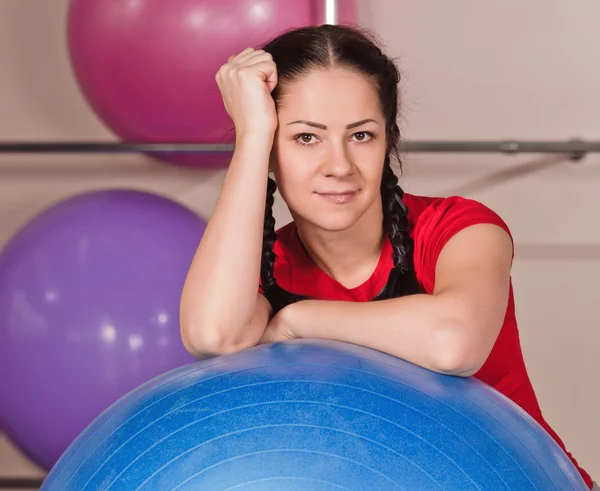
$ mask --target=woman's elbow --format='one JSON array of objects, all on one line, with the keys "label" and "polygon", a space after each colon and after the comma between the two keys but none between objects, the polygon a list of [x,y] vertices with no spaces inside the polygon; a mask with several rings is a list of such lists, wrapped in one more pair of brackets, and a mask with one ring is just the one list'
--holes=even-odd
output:
[{"label": "woman's elbow", "polygon": [[231,351],[227,349],[225,341],[216,326],[212,327],[208,323],[200,322],[188,322],[182,321],[180,327],[180,332],[183,345],[187,352],[196,358],[202,358],[215,356],[219,356]]},{"label": "woman's elbow", "polygon": [[200,334],[197,329],[194,328],[194,325],[187,322],[181,322],[180,327],[180,334],[183,345],[187,352],[196,358],[202,358],[208,356],[215,356],[219,353],[215,350],[217,343],[213,340],[209,340],[205,334]]},{"label": "woman's elbow", "polygon": [[219,356],[238,352],[253,346],[257,343],[252,344],[251,340],[246,339],[239,341],[232,340],[223,327],[211,322],[198,321],[193,323],[187,322],[181,322],[180,328],[182,341],[185,348],[191,355],[197,358],[202,358]]},{"label": "woman's elbow", "polygon": [[468,377],[472,376],[480,370],[490,353],[482,348],[479,343],[470,336],[465,334],[465,330],[459,327],[453,326],[439,331],[435,352],[435,357],[436,371],[444,374],[464,377]]},{"label": "woman's elbow", "polygon": [[180,334],[183,345],[187,352],[197,358],[204,358],[208,356],[217,356],[223,354],[224,348],[224,337],[219,327],[212,317],[208,312],[201,312],[197,304],[190,308],[191,303],[183,295],[180,303],[179,318]]}]

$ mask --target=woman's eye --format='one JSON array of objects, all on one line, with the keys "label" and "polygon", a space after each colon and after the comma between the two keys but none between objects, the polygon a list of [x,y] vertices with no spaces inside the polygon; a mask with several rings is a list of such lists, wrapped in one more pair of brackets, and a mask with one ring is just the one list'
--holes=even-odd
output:
[{"label": "woman's eye", "polygon": [[305,145],[308,144],[312,144],[312,138],[314,138],[314,135],[312,134],[302,134],[297,136],[296,139],[300,143]]},{"label": "woman's eye", "polygon": [[358,141],[362,142],[365,141],[369,141],[367,140],[371,137],[370,133],[366,132],[359,132],[354,134],[354,137],[356,137]]}]

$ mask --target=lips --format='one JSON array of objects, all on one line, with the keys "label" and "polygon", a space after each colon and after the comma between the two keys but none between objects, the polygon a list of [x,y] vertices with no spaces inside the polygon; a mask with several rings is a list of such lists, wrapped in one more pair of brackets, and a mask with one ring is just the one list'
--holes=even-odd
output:
[{"label": "lips", "polygon": [[328,192],[317,193],[319,196],[328,201],[337,204],[343,204],[353,200],[357,193],[357,191],[332,192],[326,191]]}]

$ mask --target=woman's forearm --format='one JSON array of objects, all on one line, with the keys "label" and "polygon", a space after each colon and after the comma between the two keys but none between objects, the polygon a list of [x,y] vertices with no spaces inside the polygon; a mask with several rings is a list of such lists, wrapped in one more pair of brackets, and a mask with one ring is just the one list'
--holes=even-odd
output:
[{"label": "woman's forearm", "polygon": [[206,350],[217,352],[224,346],[243,344],[245,337],[254,335],[246,327],[256,320],[257,292],[261,260],[268,167],[273,138],[268,135],[248,135],[239,139],[217,203],[202,238],[188,273],[182,293],[180,311],[180,322],[183,340],[187,348],[192,351]]},{"label": "woman's forearm", "polygon": [[482,360],[481,351],[471,351],[474,345],[468,338],[469,330],[461,327],[461,317],[456,307],[449,299],[442,296],[419,294],[400,298],[371,302],[350,302],[309,300],[290,305],[280,312],[280,325],[295,337],[333,339],[373,348],[437,372],[455,375],[468,376],[476,372]]}]

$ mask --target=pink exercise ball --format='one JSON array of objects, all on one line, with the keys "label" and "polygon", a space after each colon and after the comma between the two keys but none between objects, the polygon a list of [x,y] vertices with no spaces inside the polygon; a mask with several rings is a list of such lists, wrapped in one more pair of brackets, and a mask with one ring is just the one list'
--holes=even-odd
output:
[{"label": "pink exercise ball", "polygon": [[[123,141],[158,143],[232,143],[235,139],[233,123],[225,111],[215,77],[220,66],[226,62],[229,56],[249,46],[258,47],[270,38],[287,29],[324,23],[324,0],[71,0],[68,15],[68,48],[75,76],[86,99],[99,118]],[[222,167],[228,164],[231,157],[229,153],[201,154],[185,154],[170,153],[157,156],[161,160],[182,165],[200,167]],[[340,0],[339,23],[354,23],[355,10],[354,0]]]}]

